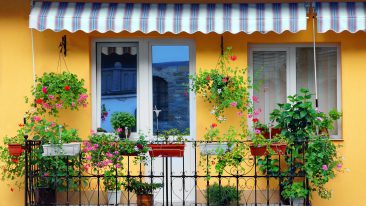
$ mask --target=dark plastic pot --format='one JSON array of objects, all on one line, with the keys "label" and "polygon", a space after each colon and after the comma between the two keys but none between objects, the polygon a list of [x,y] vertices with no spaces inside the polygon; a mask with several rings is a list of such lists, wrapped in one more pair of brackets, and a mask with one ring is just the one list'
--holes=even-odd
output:
[{"label": "dark plastic pot", "polygon": [[182,157],[184,156],[184,152],[185,144],[149,144],[149,153],[150,157]]},{"label": "dark plastic pot", "polygon": [[51,188],[45,187],[37,187],[36,189],[35,187],[34,193],[35,201],[37,205],[41,205],[46,206],[56,205],[56,190]]}]

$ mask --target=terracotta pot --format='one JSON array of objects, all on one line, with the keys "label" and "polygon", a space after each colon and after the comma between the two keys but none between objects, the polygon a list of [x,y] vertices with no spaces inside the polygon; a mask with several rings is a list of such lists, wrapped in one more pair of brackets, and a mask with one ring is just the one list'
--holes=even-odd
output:
[{"label": "terracotta pot", "polygon": [[153,206],[153,195],[151,194],[138,194],[137,197],[137,206]]},{"label": "terracotta pot", "polygon": [[279,155],[283,155],[287,152],[286,151],[287,144],[278,143],[274,143],[270,145],[270,147],[273,151]]},{"label": "terracotta pot", "polygon": [[252,155],[255,156],[263,156],[268,155],[267,147],[266,146],[256,147],[254,145],[250,145],[250,150]]},{"label": "terracotta pot", "polygon": [[39,188],[35,188],[34,193],[35,201],[37,205],[55,205],[56,203],[56,190],[51,188],[45,187],[37,187]]},{"label": "terracotta pot", "polygon": [[182,157],[184,156],[184,152],[185,144],[149,144],[149,153],[150,157]]},{"label": "terracotta pot", "polygon": [[18,157],[23,153],[24,149],[22,145],[18,144],[8,144],[8,148],[9,154],[13,157],[11,158],[12,162],[17,163],[19,162]]}]

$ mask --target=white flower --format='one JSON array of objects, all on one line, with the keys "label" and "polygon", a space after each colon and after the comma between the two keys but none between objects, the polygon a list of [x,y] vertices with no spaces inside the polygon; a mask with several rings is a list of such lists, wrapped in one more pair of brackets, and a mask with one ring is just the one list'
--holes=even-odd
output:
[{"label": "white flower", "polygon": [[201,96],[206,97],[207,94],[205,92],[201,94],[203,95]]},{"label": "white flower", "polygon": [[221,123],[222,122],[226,121],[226,117],[222,116],[219,116],[218,119]]},{"label": "white flower", "polygon": [[215,109],[211,110],[210,114],[214,115],[215,114],[215,110],[213,110]]},{"label": "white flower", "polygon": [[222,90],[220,89],[217,90],[218,94],[220,94]]}]

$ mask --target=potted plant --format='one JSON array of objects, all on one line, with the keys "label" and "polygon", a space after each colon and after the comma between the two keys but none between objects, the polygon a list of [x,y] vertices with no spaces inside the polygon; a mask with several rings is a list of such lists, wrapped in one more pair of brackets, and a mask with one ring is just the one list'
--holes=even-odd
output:
[{"label": "potted plant", "polygon": [[211,114],[213,114],[220,123],[226,120],[224,110],[231,108],[237,110],[238,113],[242,114],[248,110],[248,105],[251,105],[250,95],[249,90],[252,88],[251,83],[246,74],[246,70],[237,68],[231,66],[231,62],[236,60],[236,56],[232,52],[229,46],[226,51],[220,57],[216,67],[214,69],[206,70],[201,70],[195,75],[190,76],[191,81],[190,90],[203,98],[203,100],[212,104]]},{"label": "potted plant", "polygon": [[32,90],[32,94],[34,98],[34,102],[31,103],[31,106],[49,114],[53,115],[57,115],[60,109],[66,109],[77,110],[81,106],[86,107],[88,95],[86,93],[87,91],[84,87],[84,79],[79,79],[76,75],[69,72],[55,73],[51,72],[49,73],[45,73],[40,77],[36,77],[36,86]]},{"label": "potted plant", "polygon": [[146,183],[139,181],[138,181],[135,179],[128,179],[123,185],[127,191],[128,190],[130,192],[134,192],[137,196],[137,206],[152,206],[154,202],[153,197],[153,191],[164,186],[160,183]]},{"label": "potted plant", "polygon": [[294,183],[287,185],[286,185],[280,195],[286,199],[288,199],[292,206],[293,205],[300,205],[304,204],[304,200],[307,196],[309,192],[305,187],[303,183],[304,182],[294,182]]},{"label": "potted plant", "polygon": [[208,200],[208,204],[211,206],[219,206],[226,205],[224,206],[236,205],[236,201],[240,200],[240,197],[241,191],[237,191],[237,187],[228,185],[224,186],[216,183],[214,184],[209,186],[206,190],[206,197]]},{"label": "potted plant", "polygon": [[250,145],[250,151],[253,156],[263,156],[268,154],[267,147],[269,146],[269,142],[268,141],[261,133],[261,131],[257,130],[256,133],[252,139],[252,143]]},{"label": "potted plant", "polygon": [[163,140],[165,141],[159,141],[158,139],[158,142],[149,144],[149,153],[150,157],[183,157],[184,153],[185,145],[183,136],[187,134],[184,132],[179,131],[179,130],[175,128],[173,129],[167,130],[162,132]]},{"label": "potted plant", "polygon": [[59,127],[55,126],[53,128],[49,128],[50,131],[45,131],[44,135],[42,136],[42,140],[49,144],[44,144],[42,145],[43,149],[43,156],[75,156],[79,154],[81,149],[81,139],[78,135],[78,134],[77,130],[73,129],[68,130],[63,126],[61,125],[57,126]]},{"label": "potted plant", "polygon": [[145,135],[141,133],[140,132],[139,139],[135,140],[124,139],[118,142],[121,156],[122,155],[129,156],[136,156],[143,155],[147,153],[149,149],[147,142],[145,139]]},{"label": "potted plant", "polygon": [[6,137],[3,138],[4,144],[8,146],[8,150],[9,154],[11,157],[12,162],[17,163],[18,163],[18,159],[20,155],[21,156],[24,150],[24,137],[16,136],[11,138],[6,136]]},{"label": "potted plant", "polygon": [[104,175],[103,182],[106,192],[107,190],[108,204],[112,204],[115,205],[120,203],[121,196],[122,190],[121,192],[122,183],[120,179],[118,178],[117,173],[117,169],[120,169],[118,168],[109,168],[104,171]]},{"label": "potted plant", "polygon": [[[232,150],[234,146],[234,144],[230,142],[221,142],[221,141],[226,138],[231,139],[230,137],[227,137],[227,135],[236,135],[232,133],[228,133],[223,135],[225,137],[220,137],[220,132],[217,126],[217,124],[213,123],[207,131],[204,136],[204,140],[209,142],[206,142],[200,143],[200,151],[201,155],[217,155],[223,153],[228,152]],[[214,141],[219,141],[217,142],[212,142]]]},{"label": "potted plant", "polygon": [[136,129],[136,120],[134,116],[129,113],[125,112],[116,112],[111,115],[111,121],[110,119],[113,128],[117,131],[121,139],[122,138],[127,138],[130,136],[131,132],[135,127]]}]

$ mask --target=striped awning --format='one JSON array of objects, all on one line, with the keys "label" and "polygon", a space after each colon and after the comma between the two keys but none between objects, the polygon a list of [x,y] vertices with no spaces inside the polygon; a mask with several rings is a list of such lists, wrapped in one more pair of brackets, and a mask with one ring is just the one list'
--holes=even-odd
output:
[{"label": "striped awning", "polygon": [[318,25],[317,29],[319,33],[323,33],[331,30],[335,32],[349,31],[353,33],[359,31],[366,31],[366,2],[335,2],[331,3],[316,3],[317,21],[317,26]]},{"label": "striped awning", "polygon": [[92,3],[43,2],[35,2],[30,14],[29,27],[41,31],[48,29],[56,31],[67,30],[71,32],[75,32],[79,30],[86,32],[98,31],[103,33],[108,31],[119,32],[124,31],[133,32],[140,31],[144,33],[154,32],[163,33],[170,32],[175,34],[185,32],[191,34],[197,32],[207,33],[214,32],[220,34],[226,32],[236,33],[240,32],[251,33],[257,31],[263,33],[272,31],[277,33],[281,33],[285,31],[296,32],[306,29],[306,9],[304,3],[284,3],[262,4],[158,4]]}]

